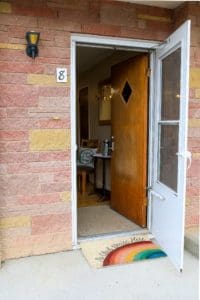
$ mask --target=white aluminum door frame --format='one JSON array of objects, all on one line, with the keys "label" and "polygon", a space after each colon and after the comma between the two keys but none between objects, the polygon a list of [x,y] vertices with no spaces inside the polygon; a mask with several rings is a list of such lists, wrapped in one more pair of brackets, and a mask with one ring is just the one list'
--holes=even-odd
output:
[{"label": "white aluminum door frame", "polygon": [[[155,41],[136,40],[132,39],[118,38],[91,35],[79,34],[72,34],[71,37],[71,95],[71,183],[72,219],[72,245],[74,250],[78,247],[77,226],[77,181],[76,158],[77,145],[76,136],[76,72],[76,50],[77,44],[82,43],[92,47],[97,46],[102,47],[114,47],[117,49],[131,50],[141,52],[151,52],[150,57],[150,64],[152,69],[154,59],[152,51],[158,47],[162,43]],[[152,119],[153,87],[153,76],[151,76],[150,81],[149,100],[151,109],[149,112],[150,120]],[[149,164],[148,178],[151,180],[151,164]],[[152,130],[151,122],[149,122],[149,134],[151,138],[152,136],[151,130]],[[151,162],[151,151],[149,151],[149,156],[148,161]],[[149,150],[151,147],[152,142],[149,138]]]},{"label": "white aluminum door frame", "polygon": [[[190,31],[190,21],[187,21],[182,25],[170,36],[166,45],[156,51],[155,56],[155,90],[155,100],[154,107],[155,105],[154,126],[152,123],[152,132],[154,139],[153,148],[150,150],[154,153],[152,161],[152,180],[151,184],[152,188],[149,192],[150,205],[149,206],[149,228],[155,237],[179,270],[183,269],[184,230],[185,217],[185,202],[186,180],[187,154],[188,107],[189,89],[189,63]],[[181,47],[181,70],[180,95],[181,95],[179,124],[178,149],[178,158],[177,193],[162,183],[158,179],[158,151],[159,147],[158,132],[158,126],[160,118],[161,88],[161,61],[171,53]],[[170,219],[172,224],[177,225],[176,238],[173,239],[173,234],[168,231],[170,226],[165,228],[165,224],[163,224],[164,216],[166,219],[166,223]],[[167,206],[175,209],[168,210],[163,202],[168,199],[170,199]],[[170,238],[173,243],[175,241],[174,246],[169,246],[169,242]],[[159,216],[158,209],[160,205],[160,214],[166,214],[163,216]],[[155,222],[160,218],[160,224]],[[156,214],[155,218],[153,220],[153,214]],[[169,121],[170,125],[173,121]],[[174,124],[178,122],[175,120]]]}]

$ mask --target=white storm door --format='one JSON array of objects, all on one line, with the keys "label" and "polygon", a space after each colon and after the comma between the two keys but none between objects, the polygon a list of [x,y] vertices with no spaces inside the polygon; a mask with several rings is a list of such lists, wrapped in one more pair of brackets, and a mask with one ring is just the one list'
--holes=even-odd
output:
[{"label": "white storm door", "polygon": [[155,89],[154,106],[153,143],[152,179],[151,186],[149,193],[149,198],[151,202],[151,210],[150,214],[151,218],[151,231],[157,241],[177,268],[182,271],[183,265],[184,237],[185,192],[186,185],[187,149],[187,128],[188,124],[187,120],[188,116],[189,55],[190,37],[190,21],[187,21],[170,36],[163,47],[156,50],[155,59]]}]

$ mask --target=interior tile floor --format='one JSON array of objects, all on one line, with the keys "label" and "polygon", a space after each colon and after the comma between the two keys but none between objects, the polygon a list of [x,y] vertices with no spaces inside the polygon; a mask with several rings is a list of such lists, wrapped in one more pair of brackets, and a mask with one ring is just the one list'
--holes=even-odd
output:
[{"label": "interior tile floor", "polygon": [[78,209],[78,236],[81,237],[97,235],[102,234],[119,232],[128,231],[132,231],[141,229],[141,227],[130,221],[118,213],[111,209],[107,203],[103,205],[94,206],[80,207]]}]

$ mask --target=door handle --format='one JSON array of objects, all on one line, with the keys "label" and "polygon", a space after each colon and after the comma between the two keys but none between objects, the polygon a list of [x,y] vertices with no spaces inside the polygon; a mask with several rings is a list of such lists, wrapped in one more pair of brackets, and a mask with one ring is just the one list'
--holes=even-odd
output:
[{"label": "door handle", "polygon": [[165,200],[165,197],[153,190],[152,189],[150,186],[148,189],[151,195],[155,196],[156,197],[161,200]]},{"label": "door handle", "polygon": [[186,157],[189,163],[188,163],[187,168],[188,170],[191,166],[192,162],[192,155],[190,151],[186,151]]},{"label": "door handle", "polygon": [[189,162],[187,166],[187,170],[188,169],[191,167],[192,159],[192,155],[190,151],[185,151],[187,152],[177,152],[176,155],[188,160]]}]

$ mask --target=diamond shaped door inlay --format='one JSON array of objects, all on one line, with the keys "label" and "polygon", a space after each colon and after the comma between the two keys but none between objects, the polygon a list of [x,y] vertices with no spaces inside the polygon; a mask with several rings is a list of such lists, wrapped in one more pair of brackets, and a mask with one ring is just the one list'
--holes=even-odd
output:
[{"label": "diamond shaped door inlay", "polygon": [[128,82],[126,80],[126,82],[122,91],[123,100],[127,103],[128,103],[128,101],[132,93],[132,90]]}]

